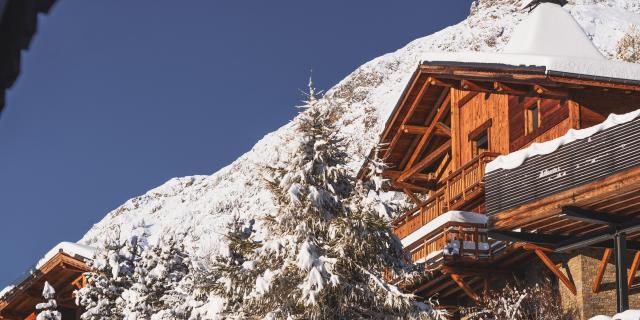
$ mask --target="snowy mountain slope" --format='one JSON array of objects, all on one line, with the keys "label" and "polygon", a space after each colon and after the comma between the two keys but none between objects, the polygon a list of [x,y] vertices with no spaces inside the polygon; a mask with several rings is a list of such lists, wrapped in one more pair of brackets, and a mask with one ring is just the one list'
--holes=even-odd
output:
[{"label": "snowy mountain slope", "polygon": [[[287,136],[292,132],[292,126],[288,124],[278,130],[265,136],[251,150],[227,167],[210,176],[198,176],[175,178],[141,196],[132,199],[110,213],[87,233],[80,242],[89,245],[98,245],[107,232],[115,228],[120,229],[122,238],[134,233],[148,233],[152,240],[166,231],[183,231],[189,229],[197,238],[198,251],[205,253],[217,248],[226,223],[234,213],[247,217],[259,216],[270,210],[271,205],[270,196],[263,188],[258,168],[288,155]],[[469,17],[458,24],[426,37],[415,40],[403,48],[375,59],[363,65],[326,93],[347,108],[341,120],[342,131],[349,144],[350,151],[355,155],[351,165],[353,171],[358,169],[364,156],[375,143],[398,98],[421,59],[429,51],[500,51],[509,39],[511,32],[526,13],[519,10],[526,1],[516,0],[478,0],[472,7]],[[609,58],[615,57],[616,44],[632,24],[640,26],[640,4],[635,0],[573,0],[566,8],[578,21],[601,52]]]}]

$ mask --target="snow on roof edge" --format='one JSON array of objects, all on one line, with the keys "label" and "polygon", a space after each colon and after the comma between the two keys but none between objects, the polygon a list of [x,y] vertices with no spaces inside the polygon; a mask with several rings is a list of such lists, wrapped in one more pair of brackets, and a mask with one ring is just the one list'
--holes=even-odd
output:
[{"label": "snow on roof edge", "polygon": [[515,169],[523,164],[526,160],[535,156],[548,154],[553,152],[562,146],[578,140],[588,138],[597,133],[615,126],[632,121],[640,116],[640,109],[624,114],[610,114],[605,121],[597,125],[587,128],[578,130],[574,129],[570,129],[566,134],[558,138],[542,143],[534,143],[527,147],[509,154],[500,156],[486,165],[485,170],[485,175],[500,169],[507,170]]},{"label": "snow on roof edge", "polygon": [[487,215],[463,211],[448,211],[431,221],[401,240],[403,247],[410,245],[421,238],[432,232],[438,228],[449,222],[471,223],[478,224],[487,224]]},{"label": "snow on roof edge", "polygon": [[550,75],[564,75],[569,77],[614,82],[640,84],[640,64],[600,59],[581,58],[543,55],[533,55],[513,53],[462,52],[427,52],[421,60],[421,64],[432,65],[473,66],[499,69],[508,67],[513,68],[520,68],[526,71],[534,71]]},{"label": "snow on roof edge", "polygon": [[[46,253],[36,264],[35,269],[39,269],[56,255],[61,252],[62,252],[72,257],[88,259],[92,258],[96,249],[89,246],[71,242],[61,242]],[[0,299],[4,298],[8,294],[33,273],[33,269],[18,278],[14,283],[7,286],[0,290]]]},{"label": "snow on roof edge", "polygon": [[88,259],[93,257],[96,249],[93,247],[76,243],[70,242],[61,242],[53,248],[46,253],[42,259],[40,259],[36,265],[36,269],[39,269],[56,255],[61,252],[73,257],[78,257]]}]

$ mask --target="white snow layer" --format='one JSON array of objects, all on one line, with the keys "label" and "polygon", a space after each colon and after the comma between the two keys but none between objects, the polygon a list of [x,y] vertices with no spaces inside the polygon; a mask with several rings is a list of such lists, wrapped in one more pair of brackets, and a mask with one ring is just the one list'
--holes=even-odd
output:
[{"label": "white snow layer", "polygon": [[56,255],[61,252],[63,252],[70,256],[74,257],[78,256],[82,258],[88,259],[93,257],[95,250],[93,247],[81,244],[69,242],[62,242],[57,245],[45,254],[45,256],[36,264],[36,268],[39,269]]},{"label": "white snow layer", "polygon": [[468,223],[484,225],[487,223],[487,215],[462,211],[449,211],[434,219],[401,240],[403,246],[407,246],[419,240],[423,237],[440,228],[447,223],[451,222]]},{"label": "white snow layer", "polygon": [[589,320],[640,320],[640,310],[628,310],[626,311],[618,314],[612,317],[606,316],[601,315],[590,318]]},{"label": "white snow layer", "polygon": [[7,286],[1,290],[0,291],[0,299],[2,298],[8,293],[16,287],[14,285],[10,285],[8,286]]},{"label": "white snow layer", "polygon": [[550,3],[542,3],[516,28],[509,42],[503,51],[503,53],[548,56],[555,56],[567,58],[580,58],[602,60],[606,59],[598,50],[593,43],[587,36],[582,28],[569,12],[565,10],[559,5]]},{"label": "white snow layer", "polygon": [[[273,208],[272,198],[260,182],[259,168],[287,157],[292,145],[287,137],[292,131],[292,126],[288,124],[260,140],[252,149],[227,167],[211,175],[192,176],[172,179],[160,186],[128,201],[108,214],[85,234],[80,243],[98,246],[113,228],[119,228],[122,239],[128,239],[133,234],[148,233],[151,242],[168,232],[189,232],[193,234],[195,247],[190,249],[199,254],[208,254],[219,251],[227,222],[236,214],[248,219],[262,216]],[[359,169],[364,158],[375,144],[400,96],[420,61],[437,52],[468,52],[473,51],[502,52],[518,23],[529,14],[520,10],[525,1],[509,0],[476,0],[468,18],[457,24],[431,35],[416,40],[396,51],[377,58],[361,66],[326,92],[346,109],[338,123],[353,159],[350,168],[355,171]],[[640,25],[640,3],[636,0],[573,0],[565,8],[576,20],[603,55],[611,59],[615,58],[616,45],[632,25]],[[519,63],[529,63],[521,57]],[[212,296],[211,306],[217,305]],[[547,64],[539,61],[533,64]],[[286,109],[291,106],[278,106]]]},{"label": "white snow layer", "polygon": [[597,125],[587,128],[578,130],[570,129],[564,136],[542,143],[534,143],[525,148],[506,155],[500,156],[486,165],[485,171],[487,174],[498,169],[504,169],[508,170],[516,168],[523,164],[526,160],[535,156],[549,154],[555,151],[562,146],[575,141],[588,138],[597,133],[621,124],[629,122],[637,118],[640,114],[640,109],[622,115],[610,114],[605,121]]},{"label": "white snow layer", "polygon": [[544,68],[547,74],[553,72],[599,77],[611,79],[640,80],[640,64],[607,60],[598,50],[582,28],[570,13],[559,5],[550,3],[542,3],[534,11],[517,26],[510,40],[506,45],[502,53],[472,52],[444,53],[440,52],[424,54],[423,62],[429,63],[448,62],[458,62],[478,64],[493,64],[521,67],[531,67]]}]

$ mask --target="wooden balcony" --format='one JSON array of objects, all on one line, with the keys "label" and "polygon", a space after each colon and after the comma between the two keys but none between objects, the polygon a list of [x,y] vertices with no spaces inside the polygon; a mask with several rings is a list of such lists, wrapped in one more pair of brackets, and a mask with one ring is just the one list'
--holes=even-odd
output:
[{"label": "wooden balcony", "polygon": [[500,154],[488,152],[484,152],[472,160],[459,169],[449,175],[441,186],[434,192],[428,196],[428,200],[421,205],[410,210],[394,221],[394,232],[401,240],[442,214],[450,210],[465,209],[465,205],[476,199],[484,193],[484,171],[486,164],[495,159]]},{"label": "wooden balcony", "polygon": [[414,243],[407,248],[410,253],[413,261],[430,265],[441,260],[448,260],[461,259],[470,260],[491,259],[495,247],[493,241],[489,241],[487,234],[486,226],[482,225],[469,223],[449,222],[440,229],[436,237],[426,237],[418,243]]}]

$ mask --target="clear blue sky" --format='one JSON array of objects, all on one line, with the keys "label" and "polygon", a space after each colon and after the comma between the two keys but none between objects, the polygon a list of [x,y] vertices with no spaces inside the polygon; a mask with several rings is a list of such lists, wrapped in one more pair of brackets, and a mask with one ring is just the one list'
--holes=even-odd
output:
[{"label": "clear blue sky", "polygon": [[0,264],[0,288],[14,280],[58,242],[77,240],[107,213],[127,200],[176,176],[212,173],[236,159],[264,135],[286,123],[293,117],[311,68],[318,88],[329,88],[360,65],[382,54],[396,50],[412,40],[458,22],[468,15],[471,0],[415,0],[399,1],[377,0],[272,1],[222,0],[127,0],[59,0],[49,15],[40,18],[39,30],[29,51],[24,54],[22,72],[17,83],[8,93],[8,104],[0,119],[0,246],[3,258]]}]

